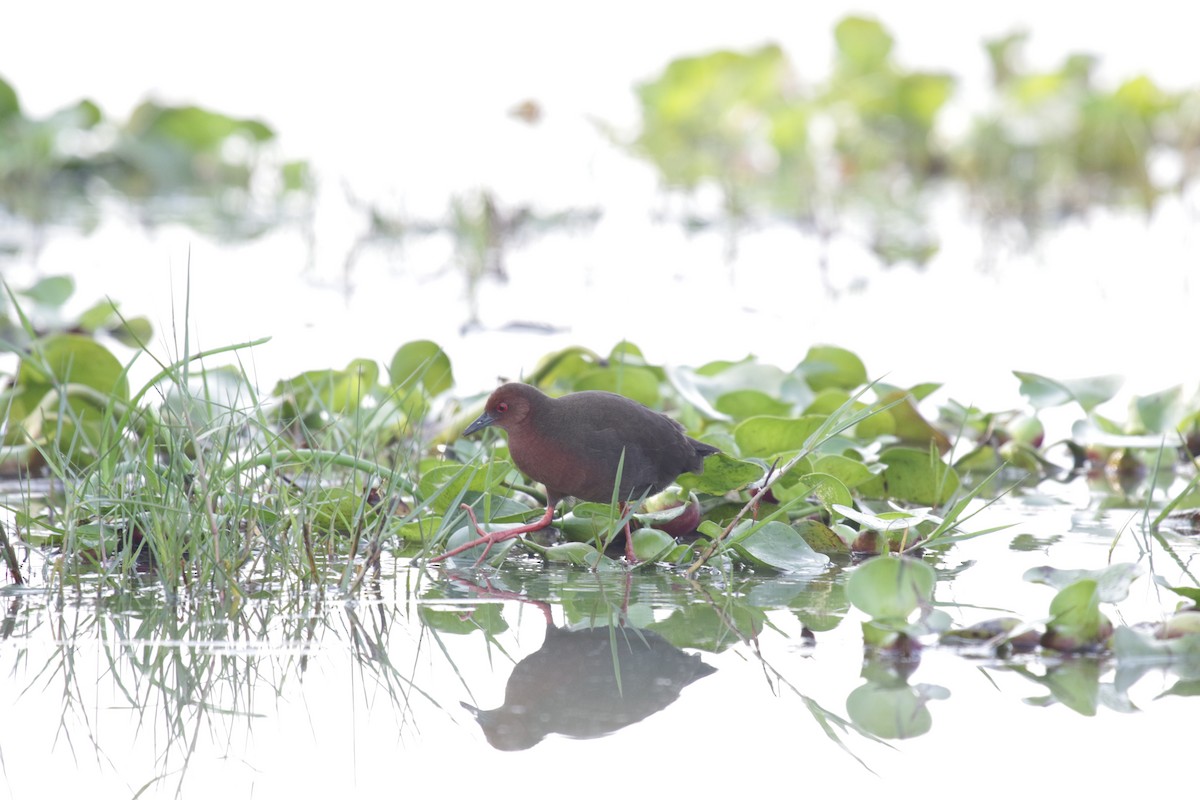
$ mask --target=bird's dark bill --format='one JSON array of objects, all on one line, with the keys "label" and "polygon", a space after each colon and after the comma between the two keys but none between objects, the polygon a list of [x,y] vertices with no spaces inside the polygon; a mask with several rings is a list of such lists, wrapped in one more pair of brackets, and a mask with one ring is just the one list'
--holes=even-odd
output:
[{"label": "bird's dark bill", "polygon": [[462,435],[466,436],[478,431],[494,423],[496,417],[485,411],[464,430]]}]

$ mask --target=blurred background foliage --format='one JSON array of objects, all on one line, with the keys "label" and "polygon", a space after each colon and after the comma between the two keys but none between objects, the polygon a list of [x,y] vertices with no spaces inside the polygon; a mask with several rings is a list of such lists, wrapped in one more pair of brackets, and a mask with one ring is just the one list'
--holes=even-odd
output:
[{"label": "blurred background foliage", "polygon": [[313,186],[308,165],[303,161],[281,162],[271,152],[276,133],[261,121],[235,118],[195,106],[168,106],[147,99],[123,121],[108,119],[94,103],[85,99],[40,119],[24,115],[15,89],[0,78],[0,219],[21,220],[39,229],[48,224],[69,224],[88,232],[98,224],[104,202],[113,198],[131,203],[143,225],[177,221],[222,239],[249,239],[306,210]]},{"label": "blurred background foliage", "polygon": [[[839,236],[863,242],[885,263],[925,264],[941,244],[933,214],[949,200],[986,228],[1029,242],[1050,225],[1103,207],[1150,212],[1163,197],[1184,193],[1196,174],[1200,149],[1200,90],[1168,91],[1142,75],[1111,88],[1099,84],[1092,55],[1070,54],[1048,72],[1032,69],[1023,59],[1026,32],[1006,34],[983,44],[992,79],[986,97],[972,109],[959,106],[959,79],[947,72],[912,70],[897,61],[893,35],[877,20],[851,15],[834,26],[834,57],[826,77],[803,81],[780,46],[769,44],[743,51],[722,50],[676,59],[634,89],[641,117],[630,131],[600,121],[601,131],[625,151],[651,165],[667,195],[683,197],[680,225],[726,230],[731,260],[741,231],[765,224],[795,225],[826,243]],[[212,110],[145,101],[123,121],[108,118],[86,99],[37,120],[24,114],[15,89],[0,79],[0,217],[32,224],[67,223],[88,231],[98,223],[105,199],[127,200],[146,225],[172,220],[224,239],[253,238],[283,221],[310,221],[316,184],[307,162],[277,159],[274,130],[258,120],[233,118]],[[469,298],[484,276],[504,278],[504,251],[521,239],[568,225],[592,225],[604,209],[533,209],[488,187],[453,187],[441,219],[431,221],[389,211],[346,193],[365,230],[345,257],[347,274],[365,246],[398,242],[407,236],[444,233],[454,241],[453,263],[467,276]],[[513,113],[532,126],[538,123],[541,108],[532,99]],[[0,236],[0,252],[19,247]]]},{"label": "blurred background foliage", "polygon": [[676,60],[636,90],[641,104],[641,128],[622,140],[630,152],[654,165],[663,188],[694,199],[702,190],[715,188],[720,195],[720,211],[685,213],[688,225],[726,224],[734,235],[744,225],[766,219],[784,219],[824,236],[847,235],[863,237],[884,263],[928,261],[939,244],[930,221],[930,207],[947,191],[956,193],[989,228],[1017,225],[1031,238],[1049,224],[1105,206],[1151,211],[1164,195],[1183,193],[1195,176],[1200,145],[1200,91],[1168,92],[1143,75],[1110,89],[1095,85],[1093,56],[1071,54],[1058,69],[1037,73],[1022,60],[1026,33],[1015,33],[984,43],[992,74],[992,93],[984,107],[974,111],[963,135],[951,136],[944,131],[947,106],[957,87],[950,74],[909,70],[893,58],[893,38],[879,21],[850,16],[835,26],[835,59],[827,81],[803,83],[780,48],[772,44],[747,52],[720,51]]}]

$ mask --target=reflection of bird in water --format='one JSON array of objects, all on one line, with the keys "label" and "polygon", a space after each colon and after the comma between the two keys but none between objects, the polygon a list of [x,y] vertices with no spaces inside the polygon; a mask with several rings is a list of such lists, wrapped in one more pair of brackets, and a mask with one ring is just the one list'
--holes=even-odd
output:
[{"label": "reflection of bird in water", "polygon": [[[597,738],[658,713],[676,700],[685,686],[716,671],[697,655],[687,654],[654,631],[619,625],[572,629],[555,626],[550,604],[517,593],[478,584],[479,577],[453,576],[453,580],[480,594],[527,603],[540,609],[546,621],[546,636],[540,648],[517,663],[507,683],[504,705],[487,711],[462,702],[462,706],[473,713],[491,744],[499,750],[527,750],[552,732],[575,738]],[[627,606],[632,576],[627,575],[621,617]]]},{"label": "reflection of bird in water", "polygon": [[490,743],[499,750],[528,749],[552,732],[575,738],[593,738],[606,735],[658,712],[676,700],[685,685],[716,671],[697,656],[687,654],[653,631],[621,627],[568,630],[550,624],[542,647],[518,663],[509,679],[503,706],[488,711],[462,704],[475,715]]}]

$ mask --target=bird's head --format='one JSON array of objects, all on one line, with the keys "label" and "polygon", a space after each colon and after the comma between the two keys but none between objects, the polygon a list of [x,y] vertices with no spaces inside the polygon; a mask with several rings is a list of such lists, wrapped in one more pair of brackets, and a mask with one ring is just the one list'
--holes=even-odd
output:
[{"label": "bird's head", "polygon": [[493,392],[486,403],[484,412],[463,431],[463,435],[469,435],[491,425],[507,430],[524,422],[528,417],[535,403],[546,398],[540,391],[530,385],[517,383],[509,383],[501,386]]}]

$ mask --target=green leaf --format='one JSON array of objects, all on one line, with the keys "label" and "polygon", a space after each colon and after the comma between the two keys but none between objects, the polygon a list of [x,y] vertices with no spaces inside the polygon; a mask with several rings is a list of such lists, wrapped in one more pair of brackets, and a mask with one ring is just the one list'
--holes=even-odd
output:
[{"label": "green leaf", "polygon": [[402,345],[393,356],[389,369],[390,383],[398,389],[407,390],[418,384],[422,385],[430,396],[436,396],[449,389],[454,384],[450,361],[442,348],[434,342],[427,340],[416,340]]},{"label": "green leaf", "polygon": [[150,321],[144,316],[126,318],[110,331],[112,336],[124,345],[131,348],[142,348],[153,339],[153,327]]},{"label": "green leaf", "polygon": [[756,528],[751,527],[749,533],[734,537],[731,542],[732,547],[744,558],[757,566],[770,568],[783,572],[792,572],[822,569],[830,563],[828,557],[813,550],[791,526],[779,521],[770,521]]},{"label": "green leaf", "polygon": [[[895,500],[915,503],[926,506],[939,506],[948,501],[958,489],[960,483],[957,473],[932,453],[911,448],[895,447],[881,453],[880,462],[887,466],[880,480],[884,496]],[[862,493],[867,494],[869,484],[863,484]]]},{"label": "green leaf", "polygon": [[813,472],[825,473],[837,478],[845,486],[851,489],[873,478],[873,473],[863,462],[838,454],[827,454],[819,457],[813,462],[812,468]]},{"label": "green leaf", "polygon": [[660,401],[659,381],[654,372],[647,368],[619,364],[614,366],[593,367],[581,374],[576,380],[573,388],[577,391],[594,390],[607,391],[625,396],[651,408],[656,407]]},{"label": "green leaf", "polygon": [[1057,593],[1050,606],[1051,621],[1048,626],[1061,635],[1081,643],[1093,643],[1101,629],[1104,619],[1099,607],[1100,597],[1096,581],[1091,579],[1083,579],[1069,585]]},{"label": "green leaf", "polygon": [[71,296],[74,292],[75,286],[74,279],[69,276],[49,276],[40,280],[30,288],[23,290],[18,290],[17,293],[29,298],[39,305],[56,308],[61,307]]},{"label": "green leaf", "polygon": [[852,390],[867,382],[867,373],[863,363],[856,354],[843,348],[826,345],[818,345],[810,348],[804,359],[797,367],[795,372],[803,375],[812,389],[818,392],[830,388]]},{"label": "green leaf", "polygon": [[891,52],[894,40],[879,21],[862,17],[850,16],[841,20],[835,27],[835,39],[837,44],[840,66],[854,73],[866,73],[875,71],[884,67]]},{"label": "green leaf", "polygon": [[20,115],[20,106],[17,94],[10,84],[0,78],[0,123],[11,117],[15,117]]},{"label": "green leaf", "polygon": [[722,394],[716,399],[716,410],[734,419],[740,420],[755,416],[786,416],[792,411],[791,404],[778,399],[756,389],[741,389]]},{"label": "green leaf", "polygon": [[829,508],[836,504],[847,505],[853,503],[853,497],[844,484],[832,475],[815,472],[804,474],[798,481],[786,486],[782,480],[773,485],[773,493],[782,504],[798,497],[814,496],[824,507]]},{"label": "green leaf", "polygon": [[566,563],[578,566],[595,566],[602,557],[598,550],[590,544],[579,542],[568,542],[549,547],[544,550],[543,554],[547,562]]},{"label": "green leaf", "polygon": [[813,415],[794,418],[767,416],[752,417],[741,422],[734,429],[734,437],[741,455],[745,457],[767,457],[782,453],[801,449],[810,437],[825,422],[826,416]]},{"label": "green leaf", "polygon": [[1115,603],[1123,601],[1128,595],[1130,586],[1144,571],[1143,567],[1136,563],[1117,563],[1099,570],[1064,570],[1047,566],[1031,568],[1024,573],[1023,580],[1030,582],[1044,584],[1060,590],[1087,579],[1096,585],[1097,601]]},{"label": "green leaf", "polygon": [[672,537],[664,532],[653,528],[642,528],[633,532],[633,546],[634,554],[640,562],[652,562],[657,560],[675,547],[676,543]]},{"label": "green leaf", "polygon": [[1021,381],[1020,393],[1027,398],[1035,408],[1048,408],[1063,405],[1073,401],[1078,403],[1089,414],[1094,408],[1115,396],[1125,380],[1119,375],[1107,375],[1081,379],[1059,381],[1033,373],[1014,371],[1014,375]]},{"label": "green leaf", "polygon": [[50,390],[71,384],[86,386],[100,394],[124,402],[129,398],[128,380],[120,363],[103,345],[88,337],[71,334],[53,335],[34,347],[33,352],[21,360],[17,373],[16,386],[20,391],[12,401],[10,420],[23,420]]},{"label": "green leaf", "polygon": [[936,581],[936,574],[932,567],[922,561],[908,557],[876,556],[858,566],[850,575],[846,588],[847,597],[853,605],[875,620],[904,621],[918,608],[930,603]]},{"label": "green leaf", "polygon": [[1176,386],[1153,394],[1137,397],[1132,400],[1132,422],[1146,432],[1164,433],[1174,428],[1179,422],[1182,416],[1182,409],[1180,403],[1182,392],[1182,386]]},{"label": "green leaf", "polygon": [[811,519],[802,519],[795,524],[796,530],[804,541],[815,551],[819,553],[844,555],[850,552],[849,545],[829,527],[817,520]]}]

